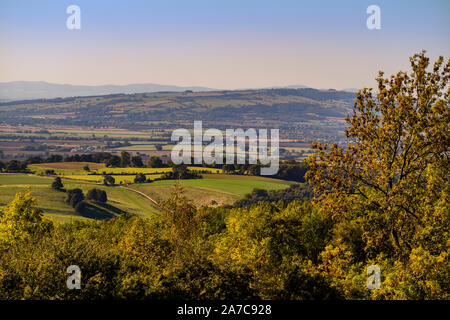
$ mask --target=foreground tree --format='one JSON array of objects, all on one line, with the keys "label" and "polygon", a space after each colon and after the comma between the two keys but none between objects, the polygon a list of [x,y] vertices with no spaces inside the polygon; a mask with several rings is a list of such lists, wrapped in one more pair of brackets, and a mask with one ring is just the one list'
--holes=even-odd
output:
[{"label": "foreground tree", "polygon": [[[357,93],[352,116],[347,117],[348,128],[345,133],[350,141],[346,147],[314,143],[315,154],[308,159],[310,169],[307,175],[308,182],[314,187],[315,201],[323,212],[331,213],[336,223],[333,241],[321,255],[322,269],[340,287],[354,297],[368,294],[374,297],[409,299],[438,298],[448,297],[448,285],[450,281],[449,257],[447,252],[450,230],[449,181],[450,127],[449,90],[450,60],[445,64],[443,58],[439,58],[429,71],[429,61],[424,52],[411,57],[411,73],[402,72],[385,79],[381,71],[377,79],[378,89],[376,94],[370,89],[364,89]],[[364,293],[362,284],[356,289],[353,284],[364,278],[363,265],[379,264],[385,278],[382,289]]]},{"label": "foreground tree", "polygon": [[192,258],[192,240],[196,237],[198,226],[198,222],[196,218],[196,208],[189,199],[185,196],[181,185],[175,184],[171,193],[168,199],[159,203],[159,207],[161,212],[162,223],[164,227],[164,235],[166,239],[169,239],[175,253],[174,258],[177,264],[181,264],[182,261],[188,258]]},{"label": "foreground tree", "polygon": [[[317,153],[309,159],[310,170],[307,176],[315,191],[319,195],[318,200],[339,219],[360,217],[362,222],[367,245],[366,250],[375,252],[386,251],[401,255],[409,254],[413,246],[419,244],[420,232],[433,226],[433,220],[448,220],[448,215],[440,214],[440,206],[448,207],[449,181],[448,182],[450,141],[449,122],[450,122],[448,81],[450,72],[450,61],[444,65],[442,56],[437,60],[431,71],[427,70],[429,60],[422,51],[411,58],[412,73],[400,72],[388,79],[384,79],[381,71],[378,77],[378,93],[374,94],[372,89],[364,89],[357,94],[352,117],[346,117],[349,125],[345,134],[350,141],[345,149],[335,144],[329,146],[317,142],[313,147]],[[443,245],[442,238],[432,246]],[[443,228],[439,227],[439,233],[442,237]]]},{"label": "foreground tree", "polygon": [[30,193],[23,194],[21,193],[17,193],[13,201],[11,202],[0,211],[0,249],[7,247],[12,242],[22,240],[31,236],[38,236],[42,234],[47,233],[51,230],[53,225],[51,221],[44,219],[42,214],[42,210],[37,207],[36,200],[32,197]]}]

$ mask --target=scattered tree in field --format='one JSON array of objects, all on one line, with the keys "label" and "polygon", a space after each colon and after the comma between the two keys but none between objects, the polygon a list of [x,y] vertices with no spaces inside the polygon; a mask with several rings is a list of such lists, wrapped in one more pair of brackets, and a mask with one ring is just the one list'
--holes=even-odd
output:
[{"label": "scattered tree in field", "polygon": [[27,169],[27,165],[24,163],[16,160],[12,160],[8,162],[7,162],[4,170],[7,172],[13,173],[18,172],[25,172]]},{"label": "scattered tree in field", "polygon": [[63,156],[58,154],[53,154],[48,157],[46,162],[62,162],[63,160]]},{"label": "scattered tree in field", "polygon": [[81,201],[77,203],[76,204],[74,207],[75,212],[80,215],[82,215],[84,212],[86,208],[86,203],[85,201]]},{"label": "scattered tree in field", "polygon": [[254,164],[252,165],[250,165],[248,169],[250,175],[259,175],[260,173],[260,165]]},{"label": "scattered tree in field", "polygon": [[86,164],[83,168],[83,170],[88,171],[89,173],[90,169],[88,165],[87,166]]},{"label": "scattered tree in field", "polygon": [[171,172],[167,172],[162,175],[161,179],[165,180],[165,179],[169,180],[174,179],[172,180],[185,179],[195,179],[202,178],[202,176],[196,172],[194,171],[189,170],[185,165],[174,165]]},{"label": "scattered tree in field", "polygon": [[223,164],[222,167],[223,172],[228,174],[230,173],[234,173],[234,165],[230,164]]},{"label": "scattered tree in field", "polygon": [[233,207],[247,207],[260,202],[277,202],[281,200],[285,203],[289,203],[296,200],[308,200],[312,198],[312,190],[308,185],[304,184],[294,184],[287,188],[279,190],[270,190],[268,191],[260,189],[255,189],[250,193],[245,195],[243,199],[237,200],[233,205]]},{"label": "scattered tree in field", "polygon": [[52,183],[51,186],[53,189],[61,191],[63,187],[64,187],[60,177],[56,177]]},{"label": "scattered tree in field", "polygon": [[147,181],[145,174],[141,173],[137,173],[134,179],[134,182],[137,183],[143,183]]},{"label": "scattered tree in field", "polygon": [[115,155],[112,155],[110,158],[106,159],[105,164],[108,167],[120,167],[121,165],[121,158]]},{"label": "scattered tree in field", "polygon": [[77,188],[76,189],[72,189],[68,190],[67,191],[66,203],[70,205],[75,208],[76,205],[80,202],[84,200],[84,195],[81,189]]},{"label": "scattered tree in field", "polygon": [[111,186],[115,184],[115,178],[110,175],[106,174],[105,176],[104,174],[104,179],[103,181],[104,185],[111,185]]},{"label": "scattered tree in field", "polygon": [[107,196],[106,191],[99,189],[94,188],[89,190],[86,195],[86,199],[92,201],[105,203],[107,200]]},{"label": "scattered tree in field", "polygon": [[134,167],[140,168],[145,166],[144,165],[144,164],[141,157],[139,156],[133,156],[131,159],[131,166]]},{"label": "scattered tree in field", "polygon": [[280,179],[292,181],[305,182],[305,175],[308,169],[307,165],[304,161],[300,162],[293,160],[289,160],[285,161],[282,161],[279,166],[279,170],[277,174],[272,177]]},{"label": "scattered tree in field", "polygon": [[120,166],[122,167],[126,167],[130,166],[131,162],[131,157],[130,153],[126,152],[127,151],[122,151],[121,153],[120,162]]},{"label": "scattered tree in field", "polygon": [[148,160],[147,165],[150,168],[163,168],[164,166],[164,164],[160,157],[153,156]]}]

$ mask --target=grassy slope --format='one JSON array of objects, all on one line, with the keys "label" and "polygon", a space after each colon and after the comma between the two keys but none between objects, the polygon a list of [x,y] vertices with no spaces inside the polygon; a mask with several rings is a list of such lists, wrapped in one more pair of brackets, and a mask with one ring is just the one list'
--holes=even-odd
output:
[{"label": "grassy slope", "polygon": [[[4,205],[13,199],[14,195],[18,192],[23,192],[31,191],[33,196],[37,199],[39,206],[44,210],[45,214],[52,216],[61,221],[73,218],[81,218],[74,214],[74,210],[64,202],[66,195],[64,192],[54,190],[49,186],[53,180],[52,178],[41,177],[19,174],[0,174],[0,206]],[[80,182],[63,179],[63,184],[66,189],[81,188],[85,194],[89,189],[96,188],[105,190],[108,195],[108,200],[107,204],[112,207],[99,208],[95,204],[93,209],[98,215],[94,212],[88,217],[107,217],[106,214],[116,214],[121,211],[124,211],[142,216],[150,216],[157,211],[156,207],[149,201],[141,196],[131,191],[116,187],[109,187],[87,182]]]},{"label": "grassy slope", "polygon": [[[184,189],[186,196],[191,199],[197,205],[218,205],[231,204],[255,188],[260,188],[270,190],[278,190],[288,187],[292,182],[262,177],[218,174],[205,174],[203,179],[179,180]],[[38,200],[38,205],[44,210],[45,214],[52,216],[61,221],[80,217],[74,214],[74,210],[64,202],[66,196],[64,192],[53,190],[50,186],[54,178],[20,174],[0,174],[0,206],[4,205],[13,199],[14,195],[18,192],[24,192],[31,191],[33,196]],[[91,205],[86,216],[92,218],[108,218],[124,211],[142,216],[150,217],[158,211],[157,207],[147,199],[132,191],[124,189],[118,186],[110,187],[92,182],[71,180],[62,178],[65,189],[81,188],[85,194],[91,188],[98,188],[106,191],[108,195],[107,206]],[[170,194],[172,187],[178,181],[172,180],[165,180],[144,184],[134,184],[130,187],[146,194],[157,201],[165,200]]]},{"label": "grassy slope", "polygon": [[3,173],[1,174],[0,175],[0,185],[25,185],[46,184],[50,184],[53,179],[51,178],[35,176],[34,175],[16,174]]},{"label": "grassy slope", "polygon": [[186,196],[191,199],[197,205],[211,205],[213,200],[219,205],[230,204],[239,199],[244,195],[251,192],[254,188],[258,188],[270,190],[279,190],[287,187],[293,183],[281,180],[262,177],[249,176],[229,175],[222,174],[220,175],[210,174],[212,175],[205,174],[203,179],[198,179],[182,180],[178,181],[170,180],[157,181],[150,184],[139,184],[131,186],[135,189],[145,193],[157,201],[165,200],[170,193],[174,184],[178,182],[183,186]]}]

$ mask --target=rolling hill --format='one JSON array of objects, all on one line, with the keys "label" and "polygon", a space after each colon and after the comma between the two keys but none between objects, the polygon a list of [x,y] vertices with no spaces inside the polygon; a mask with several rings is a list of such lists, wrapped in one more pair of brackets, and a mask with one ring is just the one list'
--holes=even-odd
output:
[{"label": "rolling hill", "polygon": [[52,124],[63,125],[108,126],[122,128],[146,129],[157,127],[159,122],[165,122],[161,127],[166,128],[176,126],[187,121],[201,120],[221,124],[265,126],[274,124],[278,126],[288,125],[294,125],[299,122],[318,121],[324,121],[335,118],[343,119],[351,110],[354,97],[354,93],[332,90],[318,90],[309,88],[289,89],[276,89],[244,90],[239,91],[175,92],[142,93],[132,94],[115,94],[99,96],[78,97],[19,101],[0,103],[0,119],[7,124]]}]

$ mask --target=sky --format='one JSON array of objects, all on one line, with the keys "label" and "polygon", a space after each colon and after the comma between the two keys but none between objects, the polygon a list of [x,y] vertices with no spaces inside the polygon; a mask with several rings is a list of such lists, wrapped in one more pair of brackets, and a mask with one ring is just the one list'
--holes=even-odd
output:
[{"label": "sky", "polygon": [[[221,89],[258,88],[275,86],[302,85],[317,88],[352,88],[373,87],[379,69],[389,74],[408,69],[410,56],[424,49],[433,61],[440,55],[450,59],[450,0],[430,0],[426,1],[406,0],[387,1],[371,0],[309,0],[126,0],[0,0],[0,82],[19,81],[45,81],[55,83],[86,85],[153,83],[186,86],[200,86]],[[69,15],[65,11],[70,4],[80,6],[81,30],[69,30],[65,24]],[[366,25],[368,5],[379,5],[381,14],[381,29],[369,30]]]}]

